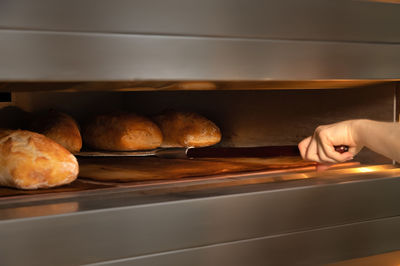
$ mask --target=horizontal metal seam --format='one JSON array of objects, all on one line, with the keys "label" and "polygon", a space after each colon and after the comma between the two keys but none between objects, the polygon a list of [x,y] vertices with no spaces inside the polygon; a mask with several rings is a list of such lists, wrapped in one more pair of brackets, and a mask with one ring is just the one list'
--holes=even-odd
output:
[{"label": "horizontal metal seam", "polygon": [[283,42],[308,42],[312,43],[316,42],[321,43],[337,43],[352,44],[387,45],[400,45],[400,42],[369,41],[341,40],[318,39],[288,38],[260,37],[254,36],[246,36],[242,37],[231,35],[213,35],[191,34],[169,34],[153,32],[130,32],[120,31],[122,32],[114,31],[87,31],[65,30],[35,29],[37,28],[14,28],[0,27],[0,32],[31,33],[54,34],[77,35],[82,35],[121,36],[129,37],[130,36],[155,37],[197,39],[209,39],[247,41],[260,41]]},{"label": "horizontal metal seam", "polygon": [[[270,239],[299,234],[315,231],[322,231],[328,229],[336,229],[336,228],[352,226],[356,225],[369,223],[377,221],[396,219],[400,218],[400,216],[390,216],[384,218],[372,219],[359,222],[348,223],[344,224],[322,227],[318,227],[310,229],[291,232],[289,233],[283,233],[272,235],[258,237],[252,238],[242,239],[230,241],[214,244],[197,246],[181,249],[171,250],[159,252],[140,255],[127,258],[117,259],[99,262],[94,263],[84,264],[86,266],[93,266],[106,265],[111,263],[124,262],[128,262],[134,260],[153,257],[157,256],[161,256],[175,253],[180,252],[196,250],[213,247],[225,246],[228,245],[242,243],[266,239]],[[400,219],[398,222],[400,223]]]}]

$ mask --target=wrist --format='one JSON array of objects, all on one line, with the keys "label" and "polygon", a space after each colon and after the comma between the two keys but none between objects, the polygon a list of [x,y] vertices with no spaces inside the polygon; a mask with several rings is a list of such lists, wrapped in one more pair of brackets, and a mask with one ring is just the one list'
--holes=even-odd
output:
[{"label": "wrist", "polygon": [[362,133],[367,131],[368,123],[372,121],[371,120],[365,119],[357,119],[355,120],[351,120],[350,126],[351,128],[351,132],[352,138],[355,144],[360,147],[365,146],[363,135],[364,134]]}]

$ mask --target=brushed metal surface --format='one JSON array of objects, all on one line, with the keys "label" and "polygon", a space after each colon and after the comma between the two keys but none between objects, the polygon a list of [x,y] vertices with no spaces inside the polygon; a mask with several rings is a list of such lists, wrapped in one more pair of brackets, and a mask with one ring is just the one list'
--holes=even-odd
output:
[{"label": "brushed metal surface", "polygon": [[[390,218],[312,230],[232,242],[161,253],[90,264],[90,266],[110,265],[121,266],[129,265],[138,266],[150,265],[155,266],[200,265],[229,265],[233,266],[252,265],[320,265],[345,259],[369,256],[398,249],[400,249],[400,242],[398,238],[400,231],[400,217]],[[375,264],[365,260],[360,265],[393,265],[391,264]]]},{"label": "brushed metal surface", "polygon": [[281,80],[344,79],[398,79],[400,75],[400,45],[384,44],[270,40],[163,36],[107,34],[49,33],[25,31],[0,30],[0,80],[7,81],[77,81],[144,80],[264,80],[268,79]]},{"label": "brushed metal surface", "polygon": [[102,0],[88,0],[84,1],[74,0],[38,0],[34,1],[24,0],[2,0],[0,4],[0,28],[92,32],[137,33],[171,35],[216,36],[251,38],[300,39],[370,42],[400,42],[400,6],[392,3],[374,3],[366,1],[342,0],[237,0],[205,0],[201,1],[191,0],[182,1],[178,0],[116,0],[112,1]]},{"label": "brushed metal surface", "polygon": [[[0,262],[5,265],[71,265],[101,262],[154,254],[162,252],[174,252],[178,250],[260,238],[267,238],[292,233],[373,220],[377,220],[378,227],[366,227],[357,234],[357,229],[335,233],[337,240],[329,241],[331,235],[316,236],[316,240],[324,240],[320,247],[332,258],[343,259],[353,254],[369,254],[386,251],[399,245],[397,234],[398,226],[398,218],[386,225],[378,220],[400,216],[400,208],[397,203],[400,181],[399,177],[367,179],[368,170],[363,178],[356,180],[350,172],[341,178],[334,177],[304,179],[292,182],[250,185],[245,186],[194,191],[168,192],[161,194],[128,190],[113,194],[101,193],[86,197],[82,195],[60,200],[48,199],[54,204],[58,202],[76,202],[78,211],[56,215],[49,215],[29,218],[9,219],[0,220]],[[297,244],[307,250],[307,237],[291,242],[284,238],[280,239],[279,247],[283,250],[285,245],[293,243],[293,253]],[[227,254],[240,260],[241,253],[229,248],[217,253],[223,261]],[[254,251],[260,259],[268,255],[263,247],[263,242],[255,242]],[[296,255],[305,260],[313,258],[313,253],[300,253]],[[332,248],[349,240],[345,251]],[[41,202],[25,202],[22,206],[46,204],[46,199]],[[8,203],[9,208],[15,208],[16,204]],[[23,249],[25,256],[18,256]],[[4,204],[1,209],[6,209],[8,204]],[[244,248],[244,253],[250,249]],[[382,241],[389,241],[385,245]]]}]

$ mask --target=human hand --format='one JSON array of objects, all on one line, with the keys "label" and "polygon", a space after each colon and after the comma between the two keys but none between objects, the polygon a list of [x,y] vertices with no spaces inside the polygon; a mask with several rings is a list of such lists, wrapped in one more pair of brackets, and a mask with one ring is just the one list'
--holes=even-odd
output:
[{"label": "human hand", "polygon": [[[329,164],[342,162],[350,160],[363,148],[358,141],[354,124],[356,120],[349,120],[333,124],[320,126],[315,131],[313,135],[301,141],[298,145],[302,158],[306,160],[313,161],[323,164]],[[349,146],[349,151],[342,153],[335,151],[335,147],[340,145],[344,145]],[[326,166],[321,168],[327,168]]]}]

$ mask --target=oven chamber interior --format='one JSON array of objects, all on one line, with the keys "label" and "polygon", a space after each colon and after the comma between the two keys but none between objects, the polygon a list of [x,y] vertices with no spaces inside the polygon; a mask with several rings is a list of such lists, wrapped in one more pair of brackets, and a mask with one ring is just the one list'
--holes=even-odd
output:
[{"label": "oven chamber interior", "polygon": [[[312,133],[316,126],[348,119],[364,118],[398,122],[398,94],[400,72],[399,5],[382,1],[289,1],[187,1],[185,5],[177,1],[99,1],[95,3],[75,1],[14,1],[0,3],[0,91],[7,93],[0,107],[13,106],[32,112],[52,108],[69,113],[82,124],[93,115],[119,109],[131,111],[149,116],[170,108],[200,112],[220,126],[223,136],[220,147],[239,147],[293,145]],[[324,264],[398,250],[400,245],[399,169],[389,160],[365,149],[354,159],[362,164],[316,174],[311,168],[271,174],[263,172],[240,177],[233,175],[224,179],[198,179],[187,182],[155,183],[142,186],[120,186],[68,191],[23,193],[0,198],[0,264],[41,265],[294,265]],[[13,126],[18,121],[19,113],[1,110],[0,123]]]},{"label": "oven chamber interior", "polygon": [[[295,146],[304,138],[311,135],[317,126],[350,119],[370,119],[382,121],[392,121],[397,119],[397,98],[398,83],[394,81],[330,81],[254,81],[240,82],[236,81],[214,82],[207,81],[109,82],[4,82],[1,87],[12,95],[0,111],[0,120],[4,128],[27,128],[31,114],[52,109],[70,114],[82,127],[96,115],[119,111],[126,111],[140,114],[150,118],[166,110],[180,110],[197,112],[212,120],[220,127],[222,134],[222,141],[214,146],[218,148],[243,147]],[[314,166],[306,163],[301,165],[299,156],[295,159],[280,157],[265,159],[265,167],[250,164],[263,160],[242,158],[231,159],[227,158],[208,159],[205,164],[196,164],[201,158],[185,161],[148,158],[146,163],[142,159],[130,158],[97,158],[89,159],[78,157],[80,165],[80,179],[69,187],[55,189],[32,191],[16,191],[8,188],[0,191],[4,200],[8,198],[19,197],[28,200],[29,196],[61,192],[81,192],[122,187],[129,187],[146,190],[163,182],[172,187],[175,181],[190,184],[194,180],[199,183],[206,183],[221,175],[228,179],[259,173],[273,174],[271,170],[283,170],[274,175],[281,177],[304,171],[306,166],[308,173],[314,173]],[[392,164],[392,161],[365,148],[353,161],[340,167],[360,168],[381,165],[380,171]],[[194,169],[183,172],[176,171],[174,163],[188,169],[193,165]],[[226,165],[214,166],[212,161],[227,161]],[[243,167],[235,168],[228,163],[244,163]],[[217,168],[209,172],[198,169],[204,167]],[[243,179],[242,186],[255,181]],[[222,185],[217,180],[214,188]],[[272,178],[267,182],[280,182]],[[304,179],[300,174],[295,179]],[[283,167],[272,166],[281,163]],[[158,171],[152,167],[162,167]],[[153,165],[148,160],[154,160]],[[134,171],[129,172],[132,166]],[[269,171],[268,164],[272,167]]]},{"label": "oven chamber interior", "polygon": [[[304,138],[311,135],[317,126],[352,119],[369,119],[383,121],[398,121],[397,98],[398,83],[394,81],[297,81],[209,82],[202,81],[182,82],[117,82],[45,83],[3,83],[2,90],[11,94],[11,98],[1,104],[0,120],[5,128],[23,128],[27,123],[23,112],[34,113],[53,109],[68,113],[77,120],[79,125],[83,125],[96,115],[117,111],[128,111],[151,117],[169,109],[197,112],[215,122],[221,129],[223,137],[217,147],[250,147],[296,145]],[[388,159],[364,149],[355,159],[364,164],[376,164],[391,163]]]}]

